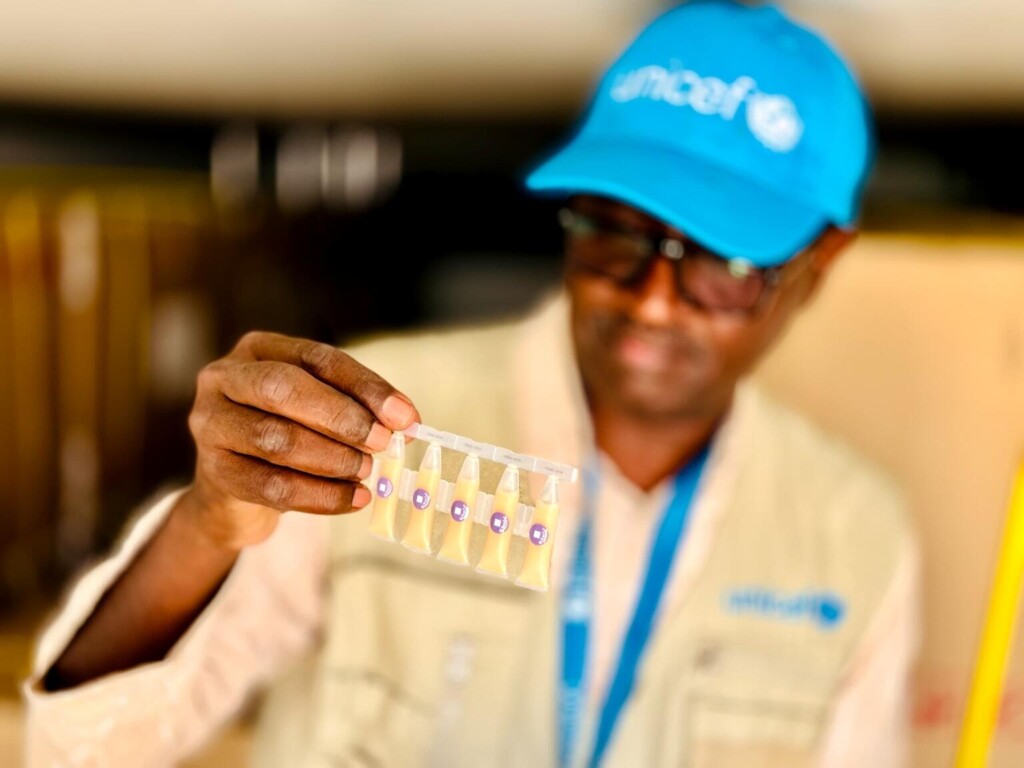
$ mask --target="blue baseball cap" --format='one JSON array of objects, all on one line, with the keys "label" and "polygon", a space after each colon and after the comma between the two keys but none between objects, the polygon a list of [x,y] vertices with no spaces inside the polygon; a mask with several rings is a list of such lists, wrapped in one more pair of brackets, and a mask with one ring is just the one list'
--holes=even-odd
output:
[{"label": "blue baseball cap", "polygon": [[726,257],[746,260],[760,267],[778,266],[804,249],[830,224],[848,227],[856,218],[861,193],[873,156],[871,120],[865,98],[846,64],[819,35],[797,24],[772,5],[749,7],[730,0],[694,0],[662,14],[646,28],[609,69],[573,138],[526,177],[526,189],[546,195],[595,194],[612,198],[649,213]]}]

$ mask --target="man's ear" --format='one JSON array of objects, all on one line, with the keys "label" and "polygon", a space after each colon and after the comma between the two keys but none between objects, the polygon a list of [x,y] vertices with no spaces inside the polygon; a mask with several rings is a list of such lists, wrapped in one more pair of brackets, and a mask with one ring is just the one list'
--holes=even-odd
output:
[{"label": "man's ear", "polygon": [[859,231],[852,228],[840,228],[831,224],[811,247],[809,255],[810,263],[807,271],[808,275],[808,284],[804,299],[804,303],[810,302],[817,294],[839,256],[846,251],[859,235]]}]

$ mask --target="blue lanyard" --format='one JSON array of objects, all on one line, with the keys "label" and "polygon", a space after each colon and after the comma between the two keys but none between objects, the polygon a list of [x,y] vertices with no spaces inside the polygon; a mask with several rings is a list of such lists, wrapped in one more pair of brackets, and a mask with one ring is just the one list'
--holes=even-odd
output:
[{"label": "blue lanyard", "polygon": [[[679,543],[684,533],[691,505],[710,450],[709,444],[675,476],[673,495],[662,516],[650,553],[646,575],[598,723],[592,755],[588,763],[591,768],[598,766],[613,733],[621,711],[632,690],[638,665],[649,638],[651,629]],[[591,580],[591,529],[598,482],[596,462],[592,462],[584,472],[583,511],[574,558],[562,601],[563,659],[559,707],[560,717],[559,765],[564,767],[570,764],[577,739],[581,712],[586,700],[586,659],[590,620],[593,610]]]}]

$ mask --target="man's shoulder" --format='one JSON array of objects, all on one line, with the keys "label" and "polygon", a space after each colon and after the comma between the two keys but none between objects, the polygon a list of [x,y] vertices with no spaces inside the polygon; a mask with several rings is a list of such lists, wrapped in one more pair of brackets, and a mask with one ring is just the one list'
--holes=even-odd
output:
[{"label": "man's shoulder", "polygon": [[[343,349],[364,365],[383,376],[411,396],[419,381],[428,375],[436,384],[447,383],[456,385],[480,380],[482,376],[500,375],[521,359],[521,346],[556,332],[562,327],[566,310],[564,296],[559,292],[539,296],[533,306],[502,318],[480,322],[429,326],[412,330],[366,335],[343,345]],[[488,386],[502,386],[497,382],[491,381]],[[430,386],[429,390],[436,391],[437,386]]]},{"label": "man's shoulder", "polygon": [[498,355],[511,344],[526,320],[518,317],[492,322],[474,324],[440,325],[426,328],[368,334],[358,337],[343,345],[343,349],[363,364],[387,376],[387,370],[377,370],[379,366],[401,369],[433,368],[451,364],[455,359],[466,360]]},{"label": "man's shoulder", "polygon": [[[500,323],[480,325],[439,326],[430,328],[369,335],[363,336],[343,345],[343,349],[363,365],[388,379],[405,379],[419,375],[451,375],[458,379],[468,370],[475,368],[474,361],[483,362],[497,355],[511,343],[521,322],[504,321]],[[404,386],[401,381],[395,380],[394,384],[400,388]]]},{"label": "man's shoulder", "polygon": [[824,428],[796,410],[774,399],[759,389],[749,387],[746,396],[752,402],[751,449],[753,455],[769,462],[774,481],[794,502],[794,512],[843,531],[855,538],[909,542],[912,538],[905,492],[892,475],[879,464],[852,446],[841,436]]},{"label": "man's shoulder", "polygon": [[495,423],[504,424],[511,404],[515,400],[516,370],[522,359],[521,349],[533,314],[487,324],[440,327],[368,338],[343,348],[355,359],[387,380],[411,399],[427,422],[453,431],[466,430],[482,439],[487,435],[497,440]]}]

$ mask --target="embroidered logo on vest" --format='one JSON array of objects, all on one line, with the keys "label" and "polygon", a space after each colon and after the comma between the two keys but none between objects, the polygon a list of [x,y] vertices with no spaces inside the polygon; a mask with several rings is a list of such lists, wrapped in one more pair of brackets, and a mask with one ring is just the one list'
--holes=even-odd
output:
[{"label": "embroidered logo on vest", "polygon": [[736,614],[757,615],[766,618],[787,621],[809,620],[825,630],[835,629],[845,619],[846,607],[843,599],[833,593],[807,590],[792,592],[786,592],[763,587],[744,587],[726,590],[723,594],[723,606],[727,612]]}]

